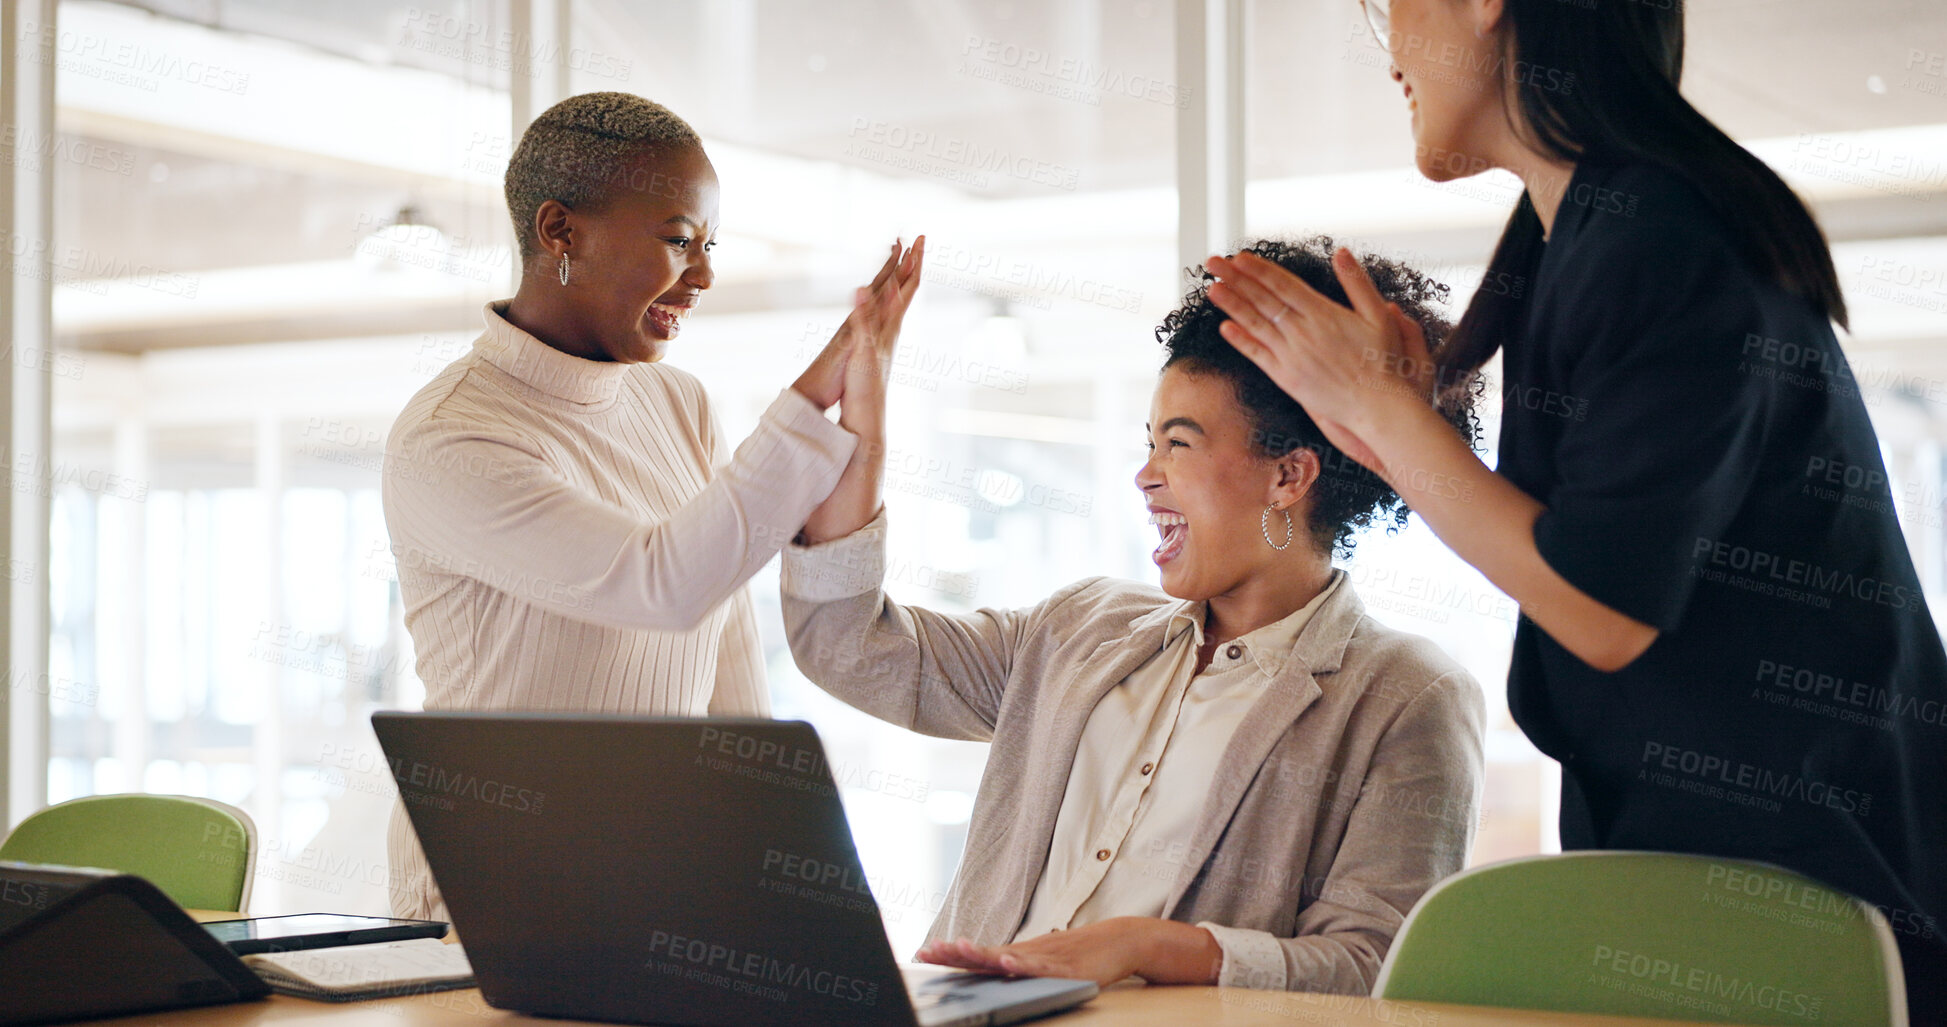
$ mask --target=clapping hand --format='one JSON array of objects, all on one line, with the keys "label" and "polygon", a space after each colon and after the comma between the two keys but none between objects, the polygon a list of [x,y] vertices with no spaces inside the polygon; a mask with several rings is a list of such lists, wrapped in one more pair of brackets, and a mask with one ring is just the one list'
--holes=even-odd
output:
[{"label": "clapping hand", "polygon": [[1382,296],[1356,258],[1343,247],[1333,255],[1334,270],[1352,305],[1350,309],[1326,297],[1291,272],[1253,253],[1211,258],[1206,267],[1220,279],[1209,289],[1210,300],[1230,317],[1221,327],[1221,335],[1301,405],[1336,447],[1368,468],[1383,474],[1379,459],[1363,438],[1390,402],[1408,401],[1424,407],[1431,403],[1437,379],[1421,326]]}]

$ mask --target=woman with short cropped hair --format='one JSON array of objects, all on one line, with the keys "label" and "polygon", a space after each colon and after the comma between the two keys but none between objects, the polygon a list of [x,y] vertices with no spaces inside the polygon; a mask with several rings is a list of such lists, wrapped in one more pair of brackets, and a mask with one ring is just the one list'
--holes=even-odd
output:
[{"label": "woman with short cropped hair", "polygon": [[[751,436],[732,452],[696,377],[658,362],[714,279],[710,256],[718,226],[717,179],[695,131],[669,110],[638,96],[612,92],[573,96],[540,115],[525,131],[505,174],[523,274],[515,297],[489,305],[476,346],[416,393],[388,436],[382,499],[428,709],[559,710],[671,715],[767,715],[769,704],[747,579],[793,537],[859,453],[848,401],[835,425],[823,413],[844,396],[854,348],[889,347],[919,279],[920,247],[894,251],[834,339],[766,411]],[[402,807],[395,808],[390,832],[392,906],[403,917],[440,917],[444,909]]]}]

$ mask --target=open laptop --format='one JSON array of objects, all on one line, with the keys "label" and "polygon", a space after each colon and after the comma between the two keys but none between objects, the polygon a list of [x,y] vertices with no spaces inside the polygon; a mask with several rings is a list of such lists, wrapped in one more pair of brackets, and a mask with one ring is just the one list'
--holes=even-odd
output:
[{"label": "open laptop", "polygon": [[528,713],[379,713],[372,722],[486,1002],[496,1007],[554,1017],[706,1027],[769,1024],[928,1027],[1011,1023],[1080,1005],[1098,992],[1093,982],[1047,978],[1002,978],[943,970],[902,972],[894,959],[817,734],[804,722]]}]

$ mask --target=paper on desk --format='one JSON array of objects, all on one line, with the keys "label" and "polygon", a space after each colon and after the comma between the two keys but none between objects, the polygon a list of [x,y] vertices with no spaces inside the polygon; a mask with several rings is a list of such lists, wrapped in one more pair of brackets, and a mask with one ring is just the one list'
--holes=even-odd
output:
[{"label": "paper on desk", "polygon": [[472,986],[472,971],[461,946],[427,938],[402,941],[245,956],[244,961],[278,991],[296,995],[337,1001]]}]

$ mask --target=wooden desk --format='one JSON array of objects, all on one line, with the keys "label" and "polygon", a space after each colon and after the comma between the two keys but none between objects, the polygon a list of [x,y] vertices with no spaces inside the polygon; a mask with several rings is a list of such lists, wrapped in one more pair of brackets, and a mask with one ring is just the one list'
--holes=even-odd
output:
[{"label": "wooden desk", "polygon": [[[1200,987],[1150,987],[1123,985],[1110,988],[1079,1009],[1037,1022],[1054,1027],[1288,1027],[1540,1027],[1672,1027],[1685,1022],[1586,1016],[1422,1003],[1391,1003],[1341,996]],[[487,1007],[476,988],[360,1002],[325,1003],[279,995],[263,1001],[90,1022],[91,1027],[247,1027],[275,1024],[311,1027],[354,1027],[371,1024],[399,1027],[556,1027],[582,1022],[535,1018]],[[238,914],[191,911],[198,920],[232,919]]]},{"label": "wooden desk", "polygon": [[[1165,987],[1117,986],[1074,1011],[1040,1021],[1051,1027],[1330,1027],[1616,1027],[1679,1027],[1675,1021],[1569,1015],[1419,1003],[1384,1003],[1350,997],[1201,987]],[[274,1024],[309,1027],[527,1027],[559,1027],[582,1022],[535,1018],[487,1007],[475,988],[401,998],[345,1003],[321,1003],[279,995],[264,1001],[89,1022],[89,1027],[251,1027]]]}]

